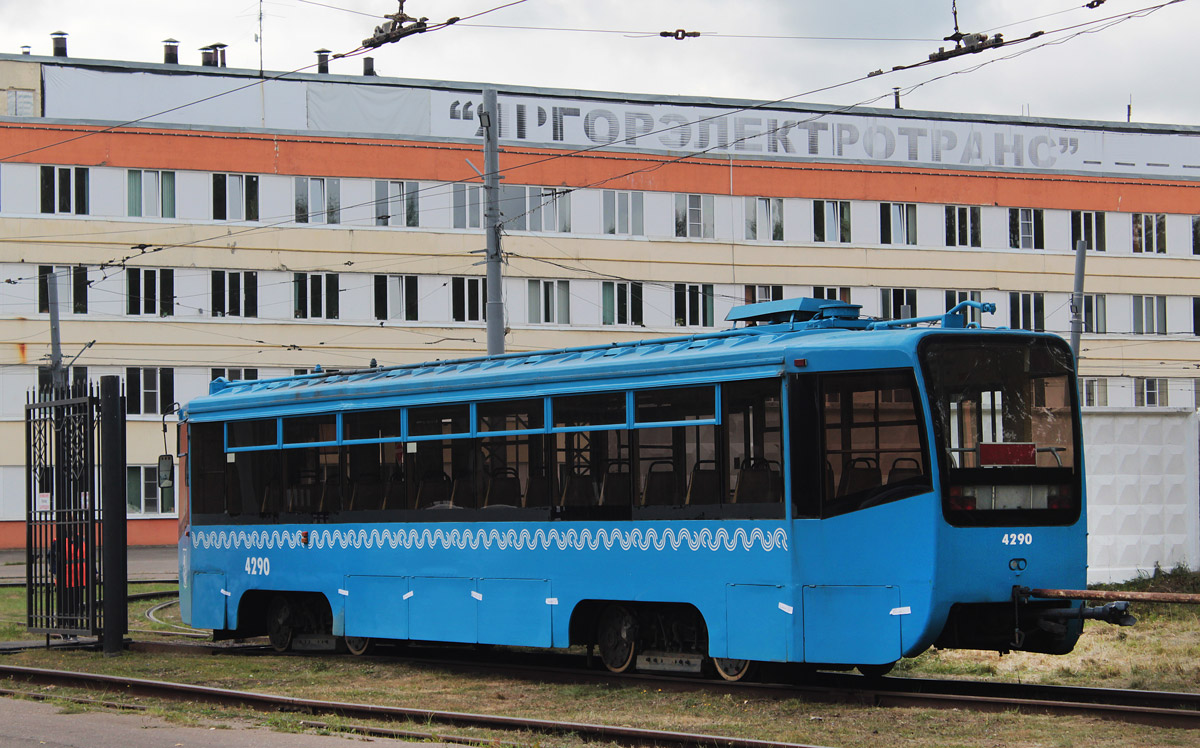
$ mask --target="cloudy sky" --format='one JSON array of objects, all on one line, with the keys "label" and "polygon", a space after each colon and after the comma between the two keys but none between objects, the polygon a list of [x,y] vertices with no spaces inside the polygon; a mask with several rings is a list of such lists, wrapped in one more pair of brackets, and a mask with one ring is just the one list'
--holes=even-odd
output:
[{"label": "cloudy sky", "polygon": [[[1083,8],[1085,0],[963,0],[957,4],[961,31],[1000,33],[1010,42],[1042,30],[1043,37],[998,49],[844,85],[871,72],[924,61],[954,29],[950,0],[639,0],[524,0],[503,8],[513,0],[407,0],[405,11],[433,22],[484,13],[460,24],[375,49],[376,71],[386,76],[594,90],[797,101],[839,105],[870,103],[891,107],[893,87],[901,87],[905,108],[1124,121],[1131,101],[1133,121],[1200,124],[1200,98],[1193,94],[1198,47],[1193,30],[1200,28],[1200,0],[1102,0],[1098,8]],[[259,68],[287,72],[314,63],[317,48],[349,53],[398,5],[394,0],[225,0],[186,3],[179,0],[37,0],[0,0],[0,52],[16,54],[27,44],[34,54],[50,54],[50,32],[67,31],[71,57],[161,62],[163,38],[179,39],[182,62],[198,64],[201,46],[223,41],[231,67]],[[333,73],[361,73],[359,59],[334,60]],[[658,37],[657,32],[682,28],[702,35],[680,41]]]}]

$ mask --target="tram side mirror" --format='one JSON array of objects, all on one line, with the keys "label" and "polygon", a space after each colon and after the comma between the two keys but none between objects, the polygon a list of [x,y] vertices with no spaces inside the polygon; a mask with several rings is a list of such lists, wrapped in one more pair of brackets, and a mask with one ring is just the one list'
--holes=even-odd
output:
[{"label": "tram side mirror", "polygon": [[164,454],[159,457],[157,470],[158,480],[158,488],[163,489],[173,487],[173,480],[174,468],[173,459],[170,454]]}]

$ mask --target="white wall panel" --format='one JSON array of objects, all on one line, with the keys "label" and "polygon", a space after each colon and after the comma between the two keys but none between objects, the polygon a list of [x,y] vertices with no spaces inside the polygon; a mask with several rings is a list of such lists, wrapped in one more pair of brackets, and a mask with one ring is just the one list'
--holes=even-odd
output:
[{"label": "white wall panel", "polygon": [[3,163],[0,167],[0,212],[7,214],[34,214],[40,211],[39,172],[39,165],[30,164]]},{"label": "white wall panel", "polygon": [[1119,581],[1153,571],[1155,564],[1168,569],[1182,563],[1194,568],[1200,563],[1200,490],[1197,477],[1200,466],[1200,417],[1191,409],[1148,411],[1111,408],[1084,413],[1089,529],[1088,583]]}]

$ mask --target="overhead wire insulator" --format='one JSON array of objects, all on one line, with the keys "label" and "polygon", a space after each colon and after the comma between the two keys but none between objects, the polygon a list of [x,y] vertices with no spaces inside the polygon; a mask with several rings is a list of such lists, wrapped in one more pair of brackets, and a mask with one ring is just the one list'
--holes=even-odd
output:
[{"label": "overhead wire insulator", "polygon": [[689,31],[681,28],[673,31],[663,31],[659,32],[659,37],[672,38],[676,40],[683,40],[687,38],[692,38],[699,37],[701,32],[697,31]]}]

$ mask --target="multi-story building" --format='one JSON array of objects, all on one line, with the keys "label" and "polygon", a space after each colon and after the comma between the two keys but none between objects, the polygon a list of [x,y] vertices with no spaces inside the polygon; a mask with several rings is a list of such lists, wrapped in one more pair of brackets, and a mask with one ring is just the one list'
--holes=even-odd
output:
[{"label": "multi-story building", "polygon": [[[882,318],[936,314],[964,298],[996,303],[999,312],[984,324],[1068,333],[1076,242],[1088,246],[1081,389],[1087,411],[1193,412],[1200,380],[1200,131],[1195,128],[502,87],[499,91],[506,344],[514,352],[701,331],[721,326],[728,309],[744,302],[800,295],[842,298]],[[174,499],[156,488],[155,465],[173,406],[205,391],[211,378],[267,378],[306,370],[382,365],[479,354],[485,346],[480,85],[321,74],[270,76],[231,68],[0,55],[0,339],[0,435],[18,445],[25,394],[45,375],[49,336],[48,287],[57,283],[64,351],[77,379],[121,374],[128,394],[130,542],[174,542]],[[20,450],[0,455],[0,546],[23,543],[24,480]],[[1196,492],[1194,427],[1178,492],[1192,512]],[[1195,517],[1184,538],[1195,555]]]}]

